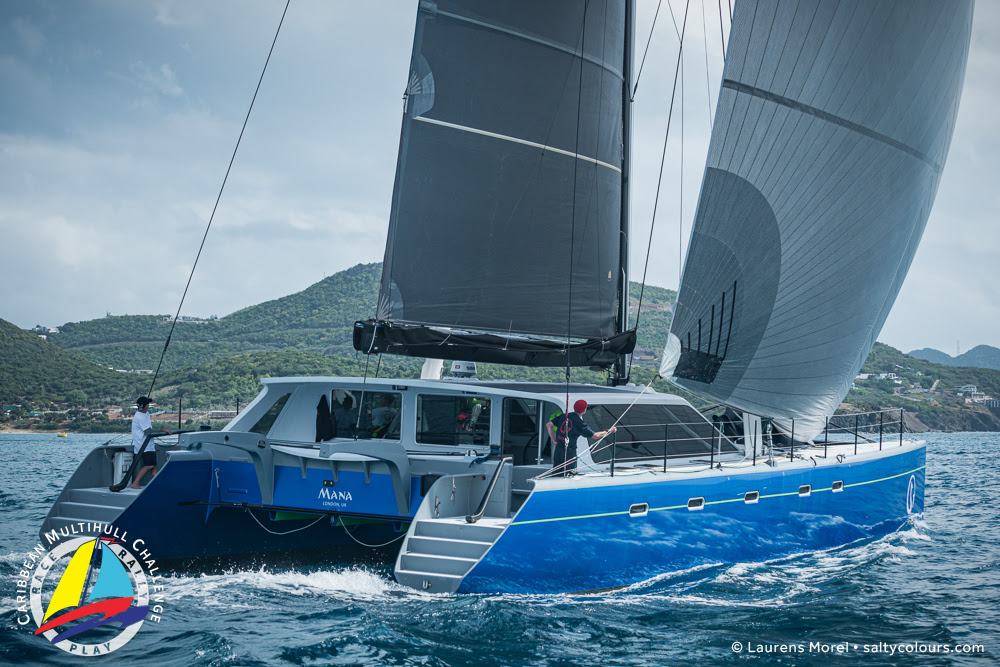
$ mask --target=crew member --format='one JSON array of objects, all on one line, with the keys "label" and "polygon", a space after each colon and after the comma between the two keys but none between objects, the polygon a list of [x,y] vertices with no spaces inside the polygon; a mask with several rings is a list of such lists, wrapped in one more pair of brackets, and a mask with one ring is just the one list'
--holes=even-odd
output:
[{"label": "crew member", "polygon": [[553,454],[553,461],[556,468],[562,475],[566,476],[566,470],[571,467],[575,468],[575,461],[566,466],[562,465],[577,458],[577,439],[582,436],[596,439],[600,439],[611,433],[615,433],[618,429],[613,426],[608,430],[597,432],[593,431],[583,418],[588,406],[586,400],[580,399],[574,403],[573,411],[567,415],[561,415],[548,422],[546,426],[550,437],[555,444],[555,450]]},{"label": "crew member", "polygon": [[[132,419],[132,438],[134,454],[138,456],[143,443],[148,435],[152,432],[151,421],[148,410],[152,402],[150,398],[145,396],[141,396],[136,400],[137,410]],[[139,482],[147,472],[152,471],[152,477],[157,473],[156,464],[155,441],[151,441],[146,450],[142,455],[142,464],[130,488],[139,489]],[[158,434],[170,435],[171,431],[165,429]]]}]

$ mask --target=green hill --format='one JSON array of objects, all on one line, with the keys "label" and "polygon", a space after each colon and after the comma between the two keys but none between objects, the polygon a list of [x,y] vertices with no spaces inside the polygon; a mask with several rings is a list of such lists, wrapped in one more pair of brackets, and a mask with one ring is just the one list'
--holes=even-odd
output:
[{"label": "green hill", "polygon": [[[381,263],[356,266],[328,277],[300,292],[241,310],[216,320],[178,323],[164,362],[165,369],[209,364],[229,357],[255,352],[296,350],[331,355],[351,356],[355,354],[351,342],[353,323],[374,315],[381,274]],[[134,370],[156,368],[170,327],[164,316],[144,315],[125,315],[67,324],[49,338],[52,343],[101,365]],[[676,293],[659,287],[647,286],[644,294],[636,364],[652,365],[654,356],[659,356],[662,338],[669,327],[670,307]],[[634,320],[640,284],[631,283],[631,310]]]},{"label": "green hill", "polygon": [[34,334],[27,332],[8,322],[0,319],[0,403],[17,405],[23,403],[42,404],[51,402],[76,404],[80,405],[117,402],[138,396],[143,376],[114,372],[60,348]]},{"label": "green hill", "polygon": [[976,385],[979,391],[1000,399],[1000,371],[981,368],[947,366],[912,357],[884,344],[876,343],[862,369],[862,373],[896,373],[896,379],[870,379],[856,382],[844,402],[863,410],[902,407],[915,416],[932,430],[949,431],[1000,431],[1000,411],[992,411],[980,404],[966,403],[968,396],[955,391],[955,386]]},{"label": "green hill", "polygon": [[[165,407],[182,398],[185,406],[196,408],[223,408],[245,403],[258,393],[260,377],[296,375],[363,375],[366,359],[351,348],[352,323],[374,314],[382,265],[367,263],[333,275],[300,292],[247,308],[215,320],[179,321],[153,396]],[[169,329],[169,317],[136,314],[66,324],[46,342],[5,322],[3,354],[0,370],[0,397],[4,402],[59,403],[91,406],[128,400],[142,392],[149,377],[110,372],[105,368],[155,369]],[[1000,430],[1000,418],[981,405],[969,404],[952,387],[974,383],[981,392],[1000,398],[1000,371],[942,365],[909,356],[884,344],[876,344],[862,370],[866,373],[896,373],[898,382],[891,379],[858,381],[844,402],[852,409],[872,410],[900,406],[934,430]],[[669,325],[675,291],[648,285],[644,293],[633,376],[637,384],[650,381]],[[562,382],[562,370],[479,364],[481,379],[515,379]],[[388,358],[369,360],[368,374],[406,378],[418,377],[422,359]],[[580,369],[572,371],[574,381],[604,383],[604,374]],[[630,299],[634,325],[641,285],[631,283]],[[678,391],[661,380],[654,385],[660,391]],[[705,404],[694,396],[688,398],[697,404]]]},{"label": "green hill", "polygon": [[958,356],[954,357],[933,348],[925,348],[913,351],[908,354],[915,358],[931,361],[938,364],[954,366],[986,368],[1000,371],[1000,349],[986,345],[979,345]]}]

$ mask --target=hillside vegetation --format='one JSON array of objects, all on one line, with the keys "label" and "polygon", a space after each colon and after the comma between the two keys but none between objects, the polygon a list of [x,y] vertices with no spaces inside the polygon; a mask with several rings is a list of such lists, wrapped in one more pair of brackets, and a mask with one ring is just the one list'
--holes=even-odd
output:
[{"label": "hillside vegetation", "polygon": [[[181,402],[188,408],[228,409],[245,404],[258,393],[262,376],[362,376],[419,377],[422,360],[390,357],[366,359],[351,348],[352,323],[374,314],[382,265],[368,263],[337,273],[295,294],[249,307],[217,320],[178,323],[153,395],[166,408]],[[0,401],[58,410],[128,404],[149,387],[150,376],[109,371],[107,365],[119,369],[155,369],[170,327],[162,315],[117,316],[65,325],[47,341],[3,321],[0,330]],[[928,427],[937,430],[1000,430],[1000,419],[983,406],[967,404],[952,388],[957,385],[975,384],[981,392],[1000,398],[1000,371],[938,364],[912,357],[883,344],[876,344],[861,371],[868,373],[896,373],[898,383],[891,379],[858,381],[846,399],[845,411],[902,407]],[[644,292],[632,378],[639,385],[652,379],[670,321],[675,291],[647,285]],[[563,382],[564,370],[479,364],[479,378]],[[573,381],[604,384],[606,374],[575,368]],[[706,402],[660,380],[653,384],[657,390],[681,393],[694,403],[705,407]],[[634,326],[641,286],[632,282],[630,310]]]},{"label": "hillside vegetation", "polygon": [[[241,310],[216,320],[197,322],[178,322],[164,361],[164,368],[171,369],[208,364],[233,356],[256,352],[293,350],[346,357],[356,355],[351,343],[353,323],[374,314],[379,289],[381,263],[356,266],[328,277],[300,292]],[[130,370],[155,369],[170,327],[163,316],[112,316],[100,319],[66,324],[48,338],[52,343],[101,365]],[[674,291],[647,285],[644,295],[636,363],[651,365],[670,323],[670,305],[675,297]],[[634,324],[640,284],[631,283],[631,309]]]},{"label": "hillside vegetation", "polygon": [[0,402],[5,404],[36,403],[98,404],[118,401],[127,396],[136,397],[140,385],[139,376],[114,372],[59,348],[36,335],[25,331],[6,321],[0,319]]}]

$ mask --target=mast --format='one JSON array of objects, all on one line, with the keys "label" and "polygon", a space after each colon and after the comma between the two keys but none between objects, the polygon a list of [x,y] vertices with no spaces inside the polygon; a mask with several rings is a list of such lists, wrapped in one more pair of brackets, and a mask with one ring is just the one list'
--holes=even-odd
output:
[{"label": "mast", "polygon": [[[625,7],[624,55],[622,91],[622,152],[620,233],[619,239],[620,266],[618,290],[619,310],[617,328],[620,333],[628,329],[629,304],[629,250],[630,234],[629,215],[630,193],[630,179],[632,91],[632,73],[634,65],[634,49],[635,5],[633,0],[626,0]],[[628,381],[628,362],[629,354],[621,354],[615,364],[613,374],[610,379],[611,386],[623,384]]]}]

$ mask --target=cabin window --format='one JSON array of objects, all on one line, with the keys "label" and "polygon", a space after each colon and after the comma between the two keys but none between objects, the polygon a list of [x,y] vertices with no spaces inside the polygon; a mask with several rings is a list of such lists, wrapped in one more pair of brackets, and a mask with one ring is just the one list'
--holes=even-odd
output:
[{"label": "cabin window", "polygon": [[843,481],[834,481],[831,488],[834,493],[843,491],[844,483]]},{"label": "cabin window", "polygon": [[359,413],[358,406],[361,392],[356,390],[334,389],[331,395],[330,408],[335,431],[338,438],[353,438],[357,435],[361,436],[358,430],[360,426],[358,417]]},{"label": "cabin window", "polygon": [[[402,413],[402,394],[397,392],[373,391],[353,392],[362,396],[360,427],[357,435],[363,438],[400,440],[400,424]],[[340,432],[340,425],[338,424],[338,435]]]},{"label": "cabin window", "polygon": [[503,399],[503,410],[502,451],[503,455],[512,457],[514,465],[523,465],[536,463],[538,456],[538,446],[540,430],[539,417],[539,401],[527,399],[507,397]]},{"label": "cabin window", "polygon": [[490,399],[484,396],[468,395],[440,395],[422,394],[417,396],[417,414],[416,439],[417,443],[459,446],[466,445],[485,445],[489,444],[490,418]]},{"label": "cabin window", "polygon": [[689,499],[688,504],[688,509],[693,511],[694,510],[700,510],[704,508],[705,502],[704,497],[695,498]]},{"label": "cabin window", "polygon": [[756,504],[759,499],[759,491],[750,491],[745,494],[745,503],[750,504]]},{"label": "cabin window", "polygon": [[271,406],[257,421],[248,431],[266,436],[289,399],[291,393],[285,393],[276,400]]},{"label": "cabin window", "polygon": [[802,485],[799,488],[798,496],[802,497],[806,497],[811,495],[811,485]]},{"label": "cabin window", "polygon": [[629,410],[627,404],[592,404],[583,419],[596,431],[606,430],[617,421],[618,432],[613,437],[609,436],[592,455],[595,463],[609,463],[611,459],[611,442],[615,441],[615,457],[618,464],[627,464],[641,461],[662,463],[665,449],[668,457],[709,456],[714,445],[716,454],[737,452],[737,448],[730,439],[720,435],[709,421],[691,407],[682,405],[635,404]]},{"label": "cabin window", "polygon": [[637,517],[646,516],[648,513],[648,503],[638,503],[630,506],[629,512],[630,516]]}]

